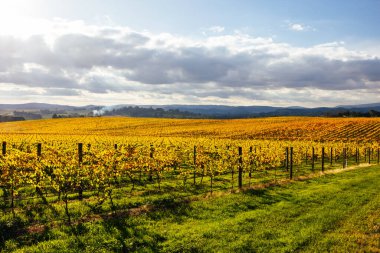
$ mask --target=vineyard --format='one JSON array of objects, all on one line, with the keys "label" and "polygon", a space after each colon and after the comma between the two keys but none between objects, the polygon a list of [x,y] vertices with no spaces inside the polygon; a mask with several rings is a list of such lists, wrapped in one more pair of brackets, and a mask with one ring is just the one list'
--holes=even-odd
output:
[{"label": "vineyard", "polygon": [[100,118],[81,118],[46,120],[38,120],[34,121],[5,123],[0,124],[0,132],[3,138],[17,136],[17,140],[33,141],[50,136],[52,140],[60,140],[64,141],[68,139],[61,136],[71,136],[71,140],[85,141],[87,137],[99,137],[104,136],[103,141],[110,141],[110,137],[114,138],[116,142],[121,140],[130,141],[138,137],[175,137],[244,140],[309,140],[321,142],[326,141],[378,141],[380,137],[380,120],[376,118],[320,118],[298,117],[285,117],[229,120],[202,120],[135,118],[115,117],[111,118],[104,117]]},{"label": "vineyard", "polygon": [[218,192],[227,192],[289,180],[333,169],[341,169],[362,164],[378,164],[380,157],[380,119],[340,119],[291,117],[241,120],[194,120],[98,118],[44,120],[0,124],[0,138],[2,142],[2,150],[0,158],[0,196],[1,220],[16,220],[28,226],[50,222],[78,222],[94,215],[104,215],[141,210],[174,199],[192,198],[196,196],[209,196]]}]

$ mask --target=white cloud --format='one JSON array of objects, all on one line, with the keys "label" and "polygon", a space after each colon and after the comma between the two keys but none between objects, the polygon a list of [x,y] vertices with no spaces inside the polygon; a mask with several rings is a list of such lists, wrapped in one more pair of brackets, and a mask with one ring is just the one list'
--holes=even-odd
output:
[{"label": "white cloud", "polygon": [[218,34],[220,34],[224,32],[225,31],[225,27],[221,26],[210,26],[212,27],[203,28],[201,29],[201,33],[205,36],[213,35]]},{"label": "white cloud", "polygon": [[293,23],[289,21],[286,22],[289,30],[299,32],[311,31],[315,31],[315,28],[312,27],[304,24],[298,23]]},{"label": "white cloud", "polygon": [[220,26],[213,26],[208,29],[208,30],[214,33],[222,33],[225,29],[224,27]]},{"label": "white cloud", "polygon": [[[23,94],[27,91],[36,91],[23,99],[48,101],[52,95],[57,102],[60,98],[65,102],[108,104],[125,99],[124,103],[164,103],[275,104],[279,105],[294,104],[306,105],[337,104],[359,100],[366,96],[366,102],[376,102],[380,94],[380,59],[367,52],[349,50],[343,42],[332,42],[305,48],[277,42],[270,38],[255,37],[241,33],[221,35],[217,33],[201,39],[193,39],[166,33],[156,34],[144,31],[135,31],[127,27],[86,25],[83,21],[45,20],[41,29],[35,28],[34,33],[18,35],[18,33],[0,35],[0,87],[13,87],[1,95],[2,100],[15,99],[14,94]],[[223,31],[223,27],[216,27],[215,32]]]},{"label": "white cloud", "polygon": [[304,31],[305,29],[305,27],[301,24],[291,24],[290,27],[291,30],[298,31]]}]

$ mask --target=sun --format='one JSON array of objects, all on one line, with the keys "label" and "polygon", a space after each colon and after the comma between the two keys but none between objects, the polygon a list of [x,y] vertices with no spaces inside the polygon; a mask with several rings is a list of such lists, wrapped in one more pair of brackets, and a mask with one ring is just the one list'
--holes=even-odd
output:
[{"label": "sun", "polygon": [[26,1],[28,0],[0,0],[0,34],[5,35],[21,35],[29,34],[31,29],[33,30],[33,22],[30,22],[31,18],[30,15],[33,11],[34,7],[33,3],[36,3],[32,0]]},{"label": "sun", "polygon": [[16,16],[25,16],[31,8],[32,4],[31,4],[33,1],[9,0],[0,0],[0,13],[2,17],[7,16],[5,17]]}]

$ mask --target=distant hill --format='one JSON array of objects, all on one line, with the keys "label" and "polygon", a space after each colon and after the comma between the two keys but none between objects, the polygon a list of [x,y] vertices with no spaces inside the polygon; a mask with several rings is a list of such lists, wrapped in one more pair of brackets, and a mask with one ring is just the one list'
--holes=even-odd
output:
[{"label": "distant hill", "polygon": [[375,106],[378,104],[371,104],[369,107],[361,106],[345,108],[346,107],[326,107],[308,108],[295,106],[289,107],[252,106],[230,106],[208,105],[173,105],[163,106],[160,108],[189,112],[211,118],[242,118],[263,117],[286,116],[316,116],[339,117],[377,117],[377,112],[380,112],[380,106]]},{"label": "distant hill", "polygon": [[193,113],[191,112],[184,111],[180,111],[177,109],[172,109],[166,110],[162,108],[145,108],[134,106],[129,106],[127,107],[117,108],[110,110],[105,111],[102,115],[109,116],[120,116],[139,117],[172,118],[202,118],[202,115]]},{"label": "distant hill", "polygon": [[336,107],[338,108],[380,108],[380,103],[370,103],[372,104],[367,104],[351,105],[342,105]]},{"label": "distant hill", "polygon": [[[191,112],[192,113],[204,115],[216,117],[232,117],[256,114],[263,113],[269,113],[281,109],[281,107],[261,106],[234,106],[212,105],[165,105],[160,107],[164,109],[169,109],[183,111]],[[159,106],[154,106],[157,107]]]},{"label": "distant hill", "polygon": [[0,122],[8,122],[19,121],[23,121],[26,119],[22,117],[5,116],[0,115]]},{"label": "distant hill", "polygon": [[339,117],[376,117],[380,111],[380,103],[353,105],[348,105],[333,107],[326,107],[308,108],[295,106],[287,107],[257,106],[236,106],[214,105],[138,105],[122,104],[111,106],[94,105],[80,106],[61,105],[57,104],[35,103],[27,103],[25,104],[0,104],[0,113],[6,111],[9,116],[10,111],[21,110],[40,113],[45,117],[51,117],[50,113],[61,114],[65,117],[76,116],[74,115],[89,116],[115,115],[135,117],[152,117],[185,118],[213,118],[217,119],[262,117],[279,116],[316,116]]}]

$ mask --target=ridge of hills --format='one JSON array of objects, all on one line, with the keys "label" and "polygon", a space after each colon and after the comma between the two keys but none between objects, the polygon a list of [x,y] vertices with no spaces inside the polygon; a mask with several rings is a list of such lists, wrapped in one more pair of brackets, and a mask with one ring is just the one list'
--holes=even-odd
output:
[{"label": "ridge of hills", "polygon": [[334,107],[321,107],[309,108],[296,106],[286,107],[264,106],[238,106],[216,105],[179,105],[175,104],[169,105],[143,105],[123,104],[111,106],[96,105],[76,106],[55,104],[39,103],[27,103],[23,104],[0,104],[0,122],[12,120],[12,116],[18,120],[28,119],[67,117],[104,116],[154,117],[181,118],[215,118],[215,119],[264,117],[285,116],[310,116],[345,117],[380,117],[380,103],[349,105],[342,105]]}]

